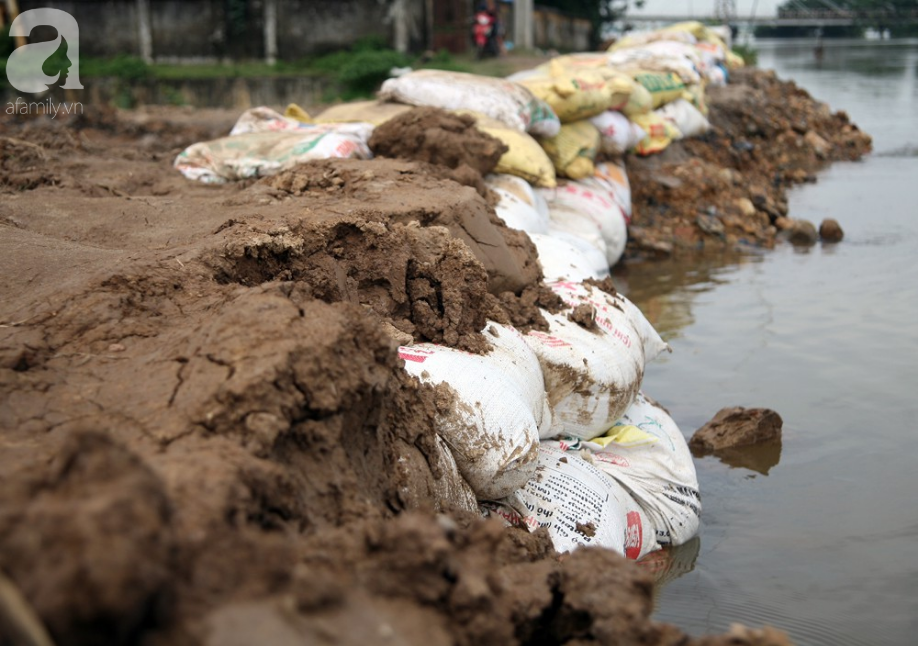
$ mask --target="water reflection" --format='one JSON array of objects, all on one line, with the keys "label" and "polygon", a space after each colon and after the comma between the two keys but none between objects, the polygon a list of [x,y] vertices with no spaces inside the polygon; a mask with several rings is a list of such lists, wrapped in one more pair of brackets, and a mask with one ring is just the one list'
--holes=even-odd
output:
[{"label": "water reflection", "polygon": [[618,290],[640,306],[645,315],[666,341],[681,338],[680,331],[695,323],[692,307],[697,298],[721,285],[731,282],[730,275],[746,264],[762,262],[763,255],[752,253],[727,253],[721,254],[697,255],[616,267],[612,276]]},{"label": "water reflection", "polygon": [[763,475],[768,475],[770,469],[778,465],[780,460],[782,445],[780,438],[773,440],[753,445],[718,450],[708,453],[692,453],[697,457],[702,457],[706,455],[712,455],[732,468],[744,468]]},{"label": "water reflection", "polygon": [[700,552],[701,542],[700,537],[696,537],[681,546],[669,546],[651,553],[647,555],[636,564],[645,571],[652,575],[655,584],[654,591],[654,604],[656,605],[659,593],[665,585],[694,570]]}]

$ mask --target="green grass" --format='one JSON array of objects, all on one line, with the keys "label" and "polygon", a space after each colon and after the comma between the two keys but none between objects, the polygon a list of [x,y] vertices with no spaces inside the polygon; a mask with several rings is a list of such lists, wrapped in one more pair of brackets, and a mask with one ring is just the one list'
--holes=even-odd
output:
[{"label": "green grass", "polygon": [[[417,57],[397,52],[387,47],[383,39],[376,37],[361,39],[349,49],[313,56],[296,61],[283,61],[273,65],[258,61],[246,61],[229,63],[181,64],[148,64],[138,57],[124,55],[102,59],[82,56],[80,62],[80,78],[117,78],[127,86],[134,83],[157,80],[172,81],[230,78],[256,78],[293,75],[323,77],[329,79],[333,88],[326,100],[349,100],[372,97],[393,67],[411,67],[475,73],[490,76],[505,76],[514,70],[501,59],[476,60],[471,54],[455,56],[444,50],[428,57]],[[46,74],[51,75],[68,65],[66,45],[62,44],[61,48],[45,61],[43,67]],[[5,71],[6,59],[12,49],[11,40],[0,35],[0,74]]]},{"label": "green grass", "polygon": [[741,57],[746,65],[753,67],[757,65],[758,59],[758,50],[748,45],[740,44],[735,44],[732,49],[733,52]]}]

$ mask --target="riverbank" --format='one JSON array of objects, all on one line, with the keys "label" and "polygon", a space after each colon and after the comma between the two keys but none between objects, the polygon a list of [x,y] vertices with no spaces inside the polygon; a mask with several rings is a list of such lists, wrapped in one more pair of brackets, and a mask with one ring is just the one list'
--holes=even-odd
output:
[{"label": "riverbank", "polygon": [[[690,640],[677,629],[650,621],[652,577],[607,551],[584,549],[561,559],[544,533],[509,529],[464,510],[450,462],[430,428],[443,394],[418,385],[399,370],[393,337],[400,334],[472,348],[485,316],[537,327],[540,295],[533,248],[486,214],[482,217],[518,260],[513,267],[490,272],[439,225],[463,227],[462,213],[488,214],[486,199],[432,167],[414,162],[326,162],[262,181],[218,187],[187,182],[170,165],[183,146],[226,133],[235,114],[155,109],[136,113],[93,110],[68,122],[1,122],[0,139],[2,306],[0,310],[0,443],[0,566],[59,643],[293,643],[535,643],[780,644],[784,639],[772,630]],[[645,161],[628,158],[635,206],[630,256],[773,242],[787,186],[806,179],[820,164],[864,151],[868,143],[850,124],[764,72],[747,72],[711,100],[713,133]]]}]

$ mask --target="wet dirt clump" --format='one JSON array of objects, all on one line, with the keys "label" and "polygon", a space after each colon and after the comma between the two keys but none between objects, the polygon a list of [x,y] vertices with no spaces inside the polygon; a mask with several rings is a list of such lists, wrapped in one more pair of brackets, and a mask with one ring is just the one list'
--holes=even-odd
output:
[{"label": "wet dirt clump", "polygon": [[675,142],[662,154],[645,158],[629,157],[627,166],[633,193],[633,216],[625,258],[657,257],[709,249],[723,250],[746,246],[772,248],[777,232],[776,221],[788,215],[786,190],[798,183],[816,181],[814,173],[828,162],[857,159],[871,150],[870,137],[859,130],[844,112],[834,112],[793,83],[779,80],[773,72],[745,68],[731,75],[730,86],[707,89],[712,130],[700,137]]},{"label": "wet dirt clump", "polygon": [[482,178],[493,170],[508,147],[498,139],[477,129],[474,117],[431,107],[419,107],[401,114],[375,128],[368,145],[376,156],[426,162],[450,169],[449,176],[460,183],[475,187],[483,196],[486,190]]},{"label": "wet dirt clump", "polygon": [[771,409],[757,408],[731,407],[722,409],[708,422],[694,433],[689,443],[693,452],[701,455],[719,450],[746,446],[781,440],[783,421],[779,414]]}]

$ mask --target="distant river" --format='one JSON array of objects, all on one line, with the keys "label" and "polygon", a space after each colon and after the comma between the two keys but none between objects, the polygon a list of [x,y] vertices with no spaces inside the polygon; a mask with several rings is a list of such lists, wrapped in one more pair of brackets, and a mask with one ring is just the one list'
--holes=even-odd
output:
[{"label": "distant river", "polygon": [[819,174],[819,183],[795,189],[790,194],[791,216],[818,222],[825,217],[837,218],[845,230],[844,242],[800,251],[785,245],[761,254],[690,262],[645,263],[631,266],[618,283],[649,315],[675,352],[648,368],[644,389],[667,406],[687,437],[724,405],[766,406],[784,416],[784,443],[730,458],[730,465],[712,457],[696,460],[704,506],[701,540],[676,553],[677,568],[690,571],[662,587],[656,617],[695,634],[727,630],[732,622],[781,627],[799,644],[904,645],[918,643],[918,40],[870,41],[827,41],[821,62],[814,55],[814,41],[771,41],[757,42],[759,65],[794,81],[835,110],[844,110],[873,138],[875,152],[862,162],[836,164]]}]

